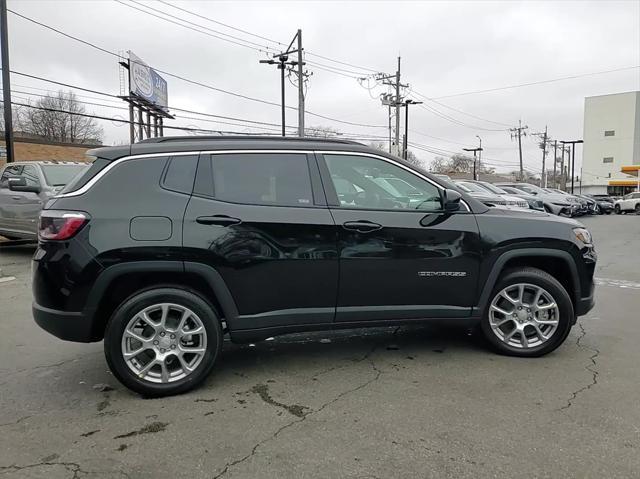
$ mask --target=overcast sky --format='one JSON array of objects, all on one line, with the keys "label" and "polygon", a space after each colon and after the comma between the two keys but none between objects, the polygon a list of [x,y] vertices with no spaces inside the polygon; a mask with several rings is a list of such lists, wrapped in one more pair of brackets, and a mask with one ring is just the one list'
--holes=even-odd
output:
[{"label": "overcast sky", "polygon": [[[547,124],[552,139],[582,138],[584,97],[640,89],[640,68],[498,91],[455,96],[450,95],[640,65],[640,1],[410,2],[357,1],[351,2],[248,2],[170,1],[174,5],[243,30],[288,44],[298,28],[302,28],[307,59],[362,75],[373,73],[366,69],[394,73],[398,55],[402,56],[402,81],[411,87],[404,93],[422,94],[450,107],[493,122],[481,120],[425,100],[425,106],[446,114],[448,119],[418,106],[410,109],[410,141],[448,151],[478,144],[476,134],[482,137],[486,161],[502,170],[514,168],[518,160],[517,144],[504,129],[521,119],[531,132],[542,131]],[[275,67],[259,64],[265,53],[226,42],[137,11],[116,1],[8,0],[9,9],[114,52],[131,50],[152,66],[221,89],[280,103],[279,75]],[[121,91],[116,58],[9,14],[10,53],[12,70],[119,95]],[[387,89],[369,80],[370,91],[354,79],[310,65],[311,75],[307,95],[307,110],[326,116],[365,125],[387,125],[387,112],[377,97]],[[279,124],[280,108],[227,95],[168,77],[169,106]],[[278,45],[185,13],[160,2],[139,2],[202,26],[274,48]],[[387,136],[385,128],[359,127],[307,116],[307,126],[327,126],[345,133]],[[542,155],[531,136],[523,139],[526,168],[540,172]],[[43,94],[34,88],[57,90],[57,86],[13,75],[11,89]],[[166,124],[211,129],[250,131],[242,127],[211,123],[203,120],[177,119]],[[101,120],[107,143],[128,141],[128,127]],[[127,111],[87,105],[87,111],[108,116],[128,117]],[[287,84],[287,105],[297,106],[296,88]],[[112,103],[89,93],[79,92],[87,102]],[[358,66],[353,67],[314,57],[313,53]],[[287,124],[297,125],[296,111],[287,112]],[[435,154],[414,150],[428,164]],[[28,96],[15,93],[15,102]]]}]

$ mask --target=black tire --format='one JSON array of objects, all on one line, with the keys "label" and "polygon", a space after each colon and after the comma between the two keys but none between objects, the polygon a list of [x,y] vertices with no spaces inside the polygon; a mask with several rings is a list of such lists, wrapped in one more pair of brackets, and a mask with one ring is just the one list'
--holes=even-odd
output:
[{"label": "black tire", "polygon": [[612,210],[607,210],[606,213],[608,215],[610,215],[612,212]]},{"label": "black tire", "polygon": [[620,215],[622,212],[620,207],[621,206],[617,204],[614,206],[614,210],[617,215]]},{"label": "black tire", "polygon": [[[575,315],[571,298],[563,286],[552,276],[544,271],[534,268],[524,267],[505,272],[497,282],[491,294],[480,324],[484,336],[492,349],[501,354],[520,357],[539,357],[551,352],[560,346],[566,339],[574,322]],[[527,283],[542,287],[552,296],[558,306],[559,312],[558,326],[550,338],[540,345],[526,349],[517,348],[505,343],[499,338],[494,333],[489,322],[489,308],[494,297],[505,288],[519,283]]]},{"label": "black tire", "polygon": [[[194,292],[168,287],[163,287],[147,290],[137,293],[126,300],[115,310],[107,325],[104,338],[104,349],[107,362],[112,372],[119,381],[128,388],[146,397],[159,397],[184,393],[194,388],[204,381],[211,371],[221,350],[223,341],[223,334],[219,318],[212,305]],[[185,377],[174,382],[164,383],[155,383],[141,379],[128,367],[124,360],[121,347],[122,337],[128,323],[134,315],[145,308],[159,303],[172,303],[186,307],[198,315],[206,332],[207,346],[202,360],[195,370]]]},{"label": "black tire", "polygon": [[635,213],[636,215],[640,215],[640,203],[638,203],[637,205],[636,203],[635,209]]}]

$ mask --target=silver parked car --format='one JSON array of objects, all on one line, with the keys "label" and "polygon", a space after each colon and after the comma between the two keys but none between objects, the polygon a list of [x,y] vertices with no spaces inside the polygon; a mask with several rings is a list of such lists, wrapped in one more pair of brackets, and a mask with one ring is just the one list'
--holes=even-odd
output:
[{"label": "silver parked car", "polygon": [[79,174],[89,167],[88,163],[72,162],[40,161],[29,161],[25,162],[15,162],[5,165],[0,171],[0,235],[10,239],[37,239],[37,224],[40,211],[46,202],[55,195],[68,183]]}]

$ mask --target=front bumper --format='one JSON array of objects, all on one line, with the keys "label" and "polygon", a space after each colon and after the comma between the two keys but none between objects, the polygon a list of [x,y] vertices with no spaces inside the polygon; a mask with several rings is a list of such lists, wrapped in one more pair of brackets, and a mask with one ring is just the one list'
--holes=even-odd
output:
[{"label": "front bumper", "polygon": [[41,306],[34,302],[32,305],[32,312],[36,323],[47,332],[61,339],[76,342],[91,342],[97,340],[92,337],[92,322],[88,321],[83,312],[71,312],[52,309]]},{"label": "front bumper", "polygon": [[576,317],[586,315],[595,305],[595,288],[593,283],[591,289],[589,296],[585,297],[582,297],[577,301],[575,313]]}]

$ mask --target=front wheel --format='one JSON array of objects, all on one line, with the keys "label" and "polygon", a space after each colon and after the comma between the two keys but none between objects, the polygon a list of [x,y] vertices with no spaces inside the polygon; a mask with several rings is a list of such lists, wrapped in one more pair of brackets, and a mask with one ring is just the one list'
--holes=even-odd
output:
[{"label": "front wheel", "polygon": [[640,215],[640,203],[638,203],[637,205],[636,203],[635,209],[635,213],[636,215]]},{"label": "front wheel", "polygon": [[497,352],[507,355],[525,357],[536,357],[544,355],[554,350],[564,342],[571,328],[574,317],[574,309],[569,295],[562,285],[552,276],[545,272],[534,268],[521,268],[507,273],[499,280],[491,296],[491,300],[481,321],[481,328],[486,339]]},{"label": "front wheel", "polygon": [[617,215],[620,215],[622,212],[620,207],[621,206],[617,204],[614,206],[614,210]]},{"label": "front wheel", "polygon": [[157,397],[183,393],[199,385],[209,374],[221,350],[223,335],[220,322],[211,305],[193,292],[166,287],[147,290],[130,297],[117,308],[107,326],[104,341],[106,359],[114,375],[128,388],[144,396]]}]

